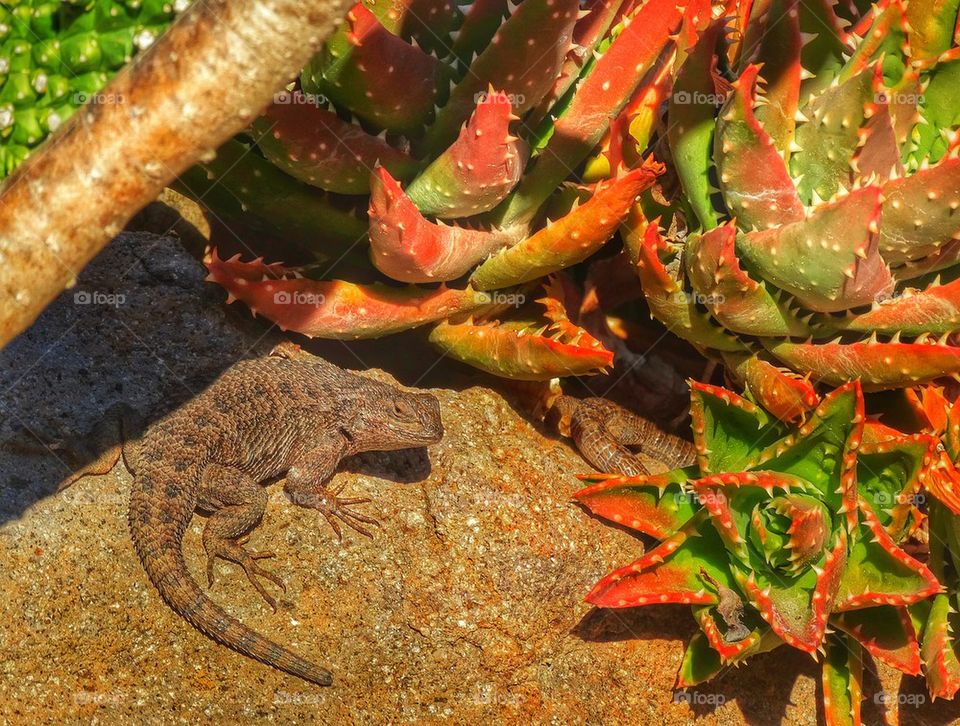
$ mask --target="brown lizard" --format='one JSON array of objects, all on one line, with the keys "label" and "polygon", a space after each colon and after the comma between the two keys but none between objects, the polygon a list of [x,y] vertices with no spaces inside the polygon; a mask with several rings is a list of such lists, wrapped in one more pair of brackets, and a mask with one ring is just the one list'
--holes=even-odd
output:
[{"label": "brown lizard", "polygon": [[720,583],[701,566],[700,571],[701,578],[716,590],[719,598],[717,609],[727,627],[724,637],[726,643],[736,643],[750,635],[750,629],[743,623],[744,611],[743,599],[733,590]]},{"label": "brown lizard", "polygon": [[[582,456],[599,472],[635,476],[653,473],[651,465],[664,471],[693,463],[695,456],[694,446],[686,440],[663,431],[654,423],[609,400],[597,397],[579,399],[568,395],[561,395],[550,403],[548,417],[561,434],[572,438]],[[631,445],[640,448],[639,455],[630,450]]]},{"label": "brown lizard", "polygon": [[332,684],[329,671],[297,655],[238,622],[208,598],[188,572],[180,546],[195,510],[211,513],[201,538],[207,555],[207,580],[212,585],[214,560],[218,557],[240,565],[253,585],[273,608],[275,603],[257,577],[263,577],[283,588],[282,581],[256,564],[273,553],[244,550],[245,536],[260,523],[269,497],[261,483],[284,474],[285,492],[294,504],[322,511],[339,537],[343,535],[337,520],[369,536],[364,524],[377,525],[376,520],[352,509],[370,499],[339,497],[342,487],[325,488],[341,459],[360,452],[394,450],[424,446],[438,442],[444,435],[438,400],[430,394],[404,392],[392,386],[349,373],[290,344],[281,344],[270,356],[236,363],[189,403],[150,426],[138,442],[128,441],[112,448],[64,483],[66,487],[85,475],[108,473],[121,455],[134,474],[129,510],[129,524],[134,545],[150,579],[170,607],[208,637],[245,655],[320,685]]}]

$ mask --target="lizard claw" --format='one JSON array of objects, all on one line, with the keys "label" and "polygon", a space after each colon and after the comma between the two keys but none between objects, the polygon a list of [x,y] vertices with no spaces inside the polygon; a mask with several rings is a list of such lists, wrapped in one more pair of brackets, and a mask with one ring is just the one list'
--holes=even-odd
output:
[{"label": "lizard claw", "polygon": [[264,578],[275,584],[286,594],[286,588],[284,582],[277,576],[256,564],[257,560],[274,557],[275,553],[271,551],[255,552],[244,550],[241,545],[248,537],[238,541],[222,540],[216,549],[208,549],[207,572],[208,587],[212,587],[214,583],[214,563],[217,557],[240,565],[248,579],[275,613],[277,609],[275,599],[269,594],[258,577]]},{"label": "lizard claw", "polygon": [[354,510],[353,506],[371,502],[371,498],[359,497],[342,497],[338,496],[346,484],[342,483],[328,491],[320,494],[316,499],[315,508],[322,513],[336,534],[339,540],[343,541],[343,533],[340,522],[361,534],[373,539],[373,533],[362,525],[366,524],[380,528],[379,521]]}]

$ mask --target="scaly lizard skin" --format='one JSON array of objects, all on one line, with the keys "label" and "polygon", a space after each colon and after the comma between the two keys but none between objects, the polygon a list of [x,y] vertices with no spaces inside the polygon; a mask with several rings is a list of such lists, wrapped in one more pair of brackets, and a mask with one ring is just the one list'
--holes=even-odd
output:
[{"label": "scaly lizard skin", "polygon": [[[338,497],[342,487],[326,490],[326,484],[342,458],[361,452],[406,449],[439,442],[443,434],[438,400],[433,395],[411,393],[349,373],[288,343],[280,346],[268,357],[241,362],[228,369],[207,389],[184,406],[149,427],[137,445],[127,441],[122,448],[124,460],[135,472],[128,514],[132,540],[149,577],[169,606],[205,635],[245,655],[320,685],[331,685],[331,673],[242,625],[210,600],[188,573],[180,546],[195,509],[211,513],[201,538],[207,555],[207,582],[212,585],[214,560],[218,557],[241,566],[250,581],[273,608],[275,603],[257,577],[264,577],[282,588],[282,582],[255,563],[273,553],[248,551],[242,547],[247,534],[260,523],[269,497],[261,482],[285,474],[285,491],[293,504],[322,511],[339,537],[342,533],[336,519],[369,536],[363,524],[377,525],[377,521],[350,508],[370,500]],[[108,472],[120,456],[119,446],[64,482],[68,485],[85,475]]]},{"label": "scaly lizard skin", "polygon": [[736,643],[750,635],[750,629],[743,623],[743,619],[745,611],[743,601],[736,592],[720,583],[707,573],[705,569],[700,567],[700,576],[717,591],[719,598],[717,609],[727,627],[724,637],[726,643]]},{"label": "scaly lizard skin", "polygon": [[552,404],[550,412],[560,433],[572,437],[581,455],[599,472],[636,476],[651,473],[640,457],[626,447],[637,446],[644,457],[661,463],[666,470],[691,464],[695,459],[695,450],[690,442],[661,430],[656,424],[606,399],[595,397],[581,399],[561,394]]}]

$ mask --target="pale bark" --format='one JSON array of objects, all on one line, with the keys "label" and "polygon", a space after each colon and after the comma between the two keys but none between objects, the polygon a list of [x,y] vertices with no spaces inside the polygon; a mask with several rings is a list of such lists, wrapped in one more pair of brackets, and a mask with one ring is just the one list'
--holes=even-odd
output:
[{"label": "pale bark", "polygon": [[198,0],[159,40],[113,79],[99,97],[101,102],[81,108],[0,188],[0,348],[30,325],[47,304],[74,281],[82,268],[131,218],[181,172],[246,125],[271,99],[274,92],[294,77],[345,13],[344,0]]}]

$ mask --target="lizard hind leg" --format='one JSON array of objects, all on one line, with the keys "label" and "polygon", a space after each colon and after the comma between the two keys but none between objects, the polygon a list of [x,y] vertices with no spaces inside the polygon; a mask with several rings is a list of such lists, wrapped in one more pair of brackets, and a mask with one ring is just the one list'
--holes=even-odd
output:
[{"label": "lizard hind leg", "polygon": [[201,508],[213,511],[204,528],[202,540],[207,557],[207,577],[209,587],[214,583],[214,562],[218,558],[240,565],[248,579],[271,608],[276,612],[276,602],[258,578],[268,579],[285,593],[286,589],[282,579],[258,566],[257,560],[273,557],[274,552],[255,552],[244,549],[243,545],[249,538],[249,533],[261,522],[268,499],[267,491],[252,478],[235,468],[212,464],[205,468],[201,485],[200,504]]}]

